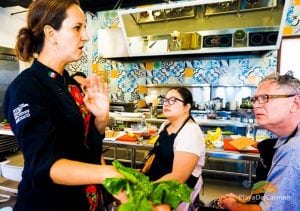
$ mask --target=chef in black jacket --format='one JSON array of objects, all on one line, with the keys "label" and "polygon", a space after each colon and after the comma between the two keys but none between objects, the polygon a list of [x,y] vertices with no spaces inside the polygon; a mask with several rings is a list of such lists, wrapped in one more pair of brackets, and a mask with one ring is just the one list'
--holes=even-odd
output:
[{"label": "chef in black jacket", "polygon": [[101,193],[98,186],[108,177],[121,177],[120,173],[112,166],[100,164],[103,134],[108,120],[109,108],[108,86],[103,86],[95,75],[89,79],[87,89],[84,96],[78,83],[70,77],[64,68],[66,64],[79,60],[82,54],[84,43],[89,39],[86,30],[86,22],[84,14],[80,8],[77,0],[36,0],[29,6],[27,26],[19,30],[16,46],[16,51],[19,58],[24,61],[33,61],[32,66],[20,73],[7,89],[3,106],[4,113],[9,122],[24,156],[24,170],[22,176],[22,180],[19,185],[17,198],[14,210],[31,211],[53,211],[66,210],[79,211],[90,210],[102,210]]}]

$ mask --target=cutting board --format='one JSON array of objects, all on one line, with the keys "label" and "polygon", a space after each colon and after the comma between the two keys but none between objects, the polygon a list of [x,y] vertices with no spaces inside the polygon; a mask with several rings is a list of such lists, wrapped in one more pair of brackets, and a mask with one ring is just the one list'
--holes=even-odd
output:
[{"label": "cutting board", "polygon": [[135,135],[133,136],[126,134],[125,134],[121,136],[116,139],[118,141],[122,141],[133,142],[137,142],[137,137]]},{"label": "cutting board", "polygon": [[222,141],[224,141],[224,150],[235,151],[244,152],[255,153],[259,153],[258,148],[257,150],[256,145],[258,143],[256,143],[253,145],[247,147],[240,150],[238,149],[234,146],[230,144],[231,140],[232,142],[233,140],[234,139],[226,138]]}]

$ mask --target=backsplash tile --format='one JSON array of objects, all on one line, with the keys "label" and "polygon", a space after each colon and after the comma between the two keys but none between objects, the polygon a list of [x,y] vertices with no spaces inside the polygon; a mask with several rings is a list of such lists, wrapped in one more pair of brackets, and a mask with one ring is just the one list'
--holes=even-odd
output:
[{"label": "backsplash tile", "polygon": [[145,86],[151,84],[188,84],[186,85],[197,84],[230,85],[255,85],[265,76],[275,72],[277,68],[277,51],[272,51],[264,55],[254,55],[252,54],[240,56],[229,56],[225,54],[216,56],[212,58],[203,56],[196,59],[163,59],[155,59],[145,62],[124,62],[101,58],[101,53],[97,46],[98,40],[102,38],[97,36],[97,29],[104,29],[113,27],[117,27],[120,23],[116,12],[112,11],[98,12],[96,17],[88,17],[88,29],[91,39],[84,51],[90,54],[84,54],[82,60],[74,64],[69,65],[68,70],[72,72],[77,71],[82,71],[86,73],[90,73],[92,64],[98,64],[98,71],[105,71],[107,76],[111,92],[111,99],[114,103],[115,101],[124,102],[132,102],[144,98],[146,91]]}]

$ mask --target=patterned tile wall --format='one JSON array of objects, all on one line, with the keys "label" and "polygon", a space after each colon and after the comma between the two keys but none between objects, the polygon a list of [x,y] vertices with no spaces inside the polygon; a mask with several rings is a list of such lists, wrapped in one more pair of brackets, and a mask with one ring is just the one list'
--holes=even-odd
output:
[{"label": "patterned tile wall", "polygon": [[111,60],[107,60],[102,64],[98,66],[98,70],[104,71],[108,77],[111,90],[111,97],[112,101],[128,102],[142,99],[147,93],[147,88],[144,86],[151,84],[185,84],[183,85],[200,84],[227,85],[255,85],[265,76],[275,72],[277,67],[277,52],[274,51],[260,57],[246,56],[242,56],[234,58],[230,58],[223,56],[213,59],[174,60],[172,61],[157,60],[149,62],[143,63],[118,62]]},{"label": "patterned tile wall", "polygon": [[286,24],[284,30],[284,35],[300,35],[300,0],[289,0],[291,6],[289,7],[287,16],[286,20]]},{"label": "patterned tile wall", "polygon": [[[277,51],[273,51],[263,55],[252,56],[254,55],[233,56],[221,55],[214,58],[199,57],[199,59],[173,60],[156,59],[149,62],[118,62],[113,60],[101,59],[101,53],[98,48],[98,39],[97,30],[118,27],[120,23],[116,11],[107,11],[97,13],[95,17],[87,14],[87,28],[90,35],[90,41],[85,48],[85,53],[82,60],[68,66],[69,72],[82,71],[89,75],[92,72],[105,76],[110,85],[111,95],[112,101],[130,102],[144,98],[148,91],[145,85],[154,84],[184,84],[188,85],[193,84],[232,85],[256,85],[263,77],[276,71],[277,67]],[[292,5],[289,10],[289,14],[286,20],[285,34],[300,33],[298,26],[293,26],[294,21],[299,18],[300,5],[299,0],[291,0]]]}]

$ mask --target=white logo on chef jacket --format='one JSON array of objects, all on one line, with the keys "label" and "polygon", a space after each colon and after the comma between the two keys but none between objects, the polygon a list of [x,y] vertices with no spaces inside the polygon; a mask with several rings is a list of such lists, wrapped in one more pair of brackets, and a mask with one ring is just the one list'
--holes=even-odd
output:
[{"label": "white logo on chef jacket", "polygon": [[29,105],[27,104],[21,103],[23,104],[21,104],[16,108],[13,110],[13,112],[16,124],[25,119],[29,117],[30,117]]}]

